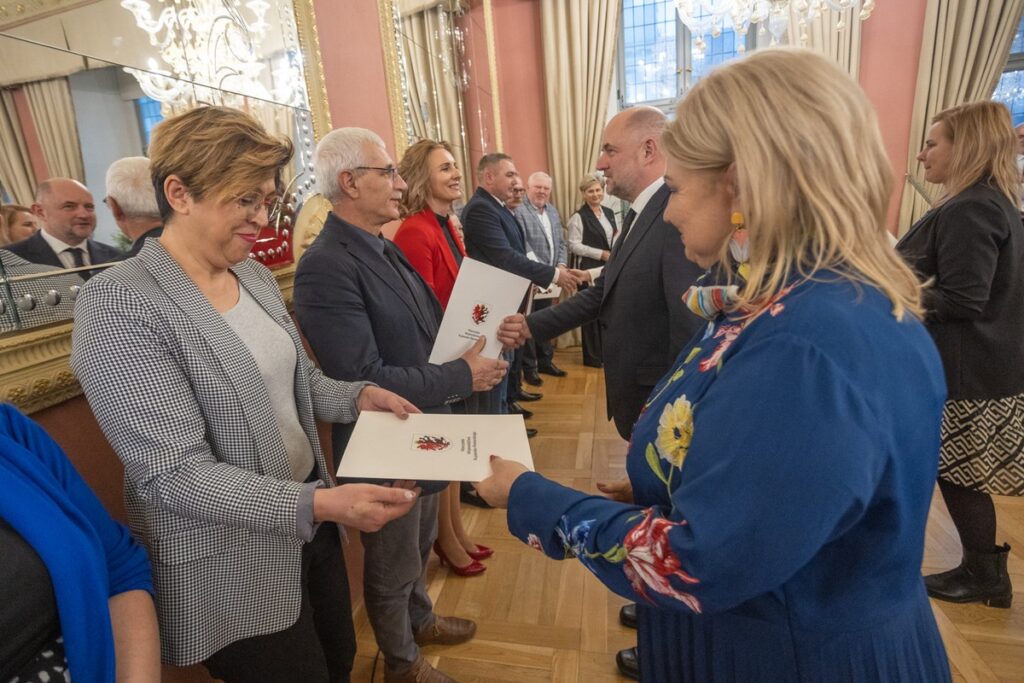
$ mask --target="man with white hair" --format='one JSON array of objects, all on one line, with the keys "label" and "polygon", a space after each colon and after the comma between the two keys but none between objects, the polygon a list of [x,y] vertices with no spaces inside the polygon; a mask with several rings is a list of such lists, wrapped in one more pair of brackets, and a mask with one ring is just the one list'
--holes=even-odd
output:
[{"label": "man with white hair", "polygon": [[[549,202],[552,191],[552,177],[541,170],[531,174],[527,180],[526,193],[527,200],[515,210],[523,225],[529,258],[538,262],[558,267],[567,267],[567,249],[563,236],[562,222],[556,207]],[[530,339],[525,346],[523,353],[523,377],[529,384],[538,385],[542,383],[538,373],[561,377],[568,374],[553,364],[553,350],[550,340]],[[539,311],[551,306],[554,298],[534,299],[533,310]]]},{"label": "man with white hair", "polygon": [[146,239],[159,237],[163,228],[150,173],[149,158],[136,156],[121,158],[112,163],[106,172],[105,183],[107,195],[104,201],[111,212],[121,232],[132,241],[132,247],[125,257],[133,257],[140,251]]},{"label": "man with white hair", "polygon": [[[80,182],[67,178],[51,178],[39,184],[32,210],[42,221],[42,228],[31,237],[6,247],[8,251],[30,262],[62,268],[84,267],[123,259],[123,254],[114,247],[90,239],[96,227],[95,206],[92,193]],[[85,271],[81,274],[84,280],[91,276],[92,271]]]},{"label": "man with white hair", "polygon": [[[428,413],[449,413],[451,404],[499,384],[508,363],[481,357],[482,339],[460,358],[437,366],[428,362],[443,312],[434,294],[393,243],[380,234],[384,225],[399,218],[399,201],[406,186],[379,136],[363,128],[340,128],[326,135],[318,145],[313,160],[321,193],[333,204],[323,229],[298,262],[293,300],[298,321],[324,372],[334,379],[371,382],[398,393]],[[441,683],[453,680],[433,668],[421,655],[418,647],[430,644],[456,644],[473,638],[476,626],[471,620],[436,616],[422,576],[436,535],[438,506],[436,493],[447,487],[447,482],[421,482],[424,492],[410,512],[373,533],[362,533],[364,552],[364,595],[367,614],[386,663],[385,680],[391,682]],[[333,450],[336,461],[342,456],[354,425],[333,425]]]}]

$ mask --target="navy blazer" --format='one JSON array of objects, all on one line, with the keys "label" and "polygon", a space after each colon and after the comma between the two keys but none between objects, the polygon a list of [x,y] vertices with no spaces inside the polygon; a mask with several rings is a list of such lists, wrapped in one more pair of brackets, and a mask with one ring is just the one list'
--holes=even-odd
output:
[{"label": "navy blazer", "polygon": [[[300,326],[324,372],[330,377],[349,381],[366,380],[401,395],[425,412],[450,412],[448,404],[464,399],[472,393],[472,375],[468,364],[460,358],[437,366],[428,362],[442,313],[440,305],[430,289],[392,243],[409,274],[420,283],[431,306],[431,320],[425,320],[408,289],[385,255],[375,250],[358,228],[330,213],[322,231],[302,256],[297,267],[294,292],[294,307]],[[336,463],[345,449],[353,425],[334,424],[333,448]]]},{"label": "navy blazer", "polygon": [[479,186],[461,213],[461,217],[467,254],[472,258],[523,277],[542,287],[547,287],[554,281],[556,270],[554,266],[538,263],[525,257],[527,250],[523,231],[512,212],[497,201],[492,195]]},{"label": "navy blazer", "polygon": [[593,285],[561,303],[531,314],[527,320],[534,339],[550,339],[596,319],[601,329],[602,353],[607,389],[607,410],[621,436],[628,440],[633,426],[651,390],[670,367],[683,346],[706,323],[687,309],[680,297],[705,270],[686,258],[678,230],[661,218],[669,197],[669,189],[662,185],[636,218],[624,244],[621,238],[615,243],[608,263]]},{"label": "navy blazer", "polygon": [[[41,229],[28,238],[4,247],[8,251],[32,263],[54,266],[60,268],[66,268],[57,255],[43,237]],[[86,242],[91,264],[96,265],[120,260],[125,257],[124,253],[109,245],[89,239]]]}]

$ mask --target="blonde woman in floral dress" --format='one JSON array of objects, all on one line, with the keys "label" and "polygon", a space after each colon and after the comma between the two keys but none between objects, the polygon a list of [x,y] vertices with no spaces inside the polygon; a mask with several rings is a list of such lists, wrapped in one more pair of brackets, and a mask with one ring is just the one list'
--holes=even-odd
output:
[{"label": "blonde woman in floral dress", "polygon": [[[884,227],[891,177],[873,111],[857,85],[829,61],[808,51],[763,50],[711,72],[688,93],[666,131],[668,203],[664,217],[679,229],[688,258],[707,268],[721,261],[733,242],[745,243],[749,261],[744,284],[718,282],[691,287],[686,303],[710,320],[706,330],[691,341],[650,396],[634,428],[626,462],[634,501],[611,500],[566,488],[500,458],[493,459],[494,475],[477,488],[495,506],[507,506],[510,532],[555,559],[575,557],[613,591],[637,602],[640,679],[649,682],[940,682],[950,680],[948,664],[920,574],[926,520],[934,483],[945,385],[940,359],[921,322],[921,290],[912,273],[889,246]],[[516,319],[509,319],[499,336],[506,343],[517,343]]]}]

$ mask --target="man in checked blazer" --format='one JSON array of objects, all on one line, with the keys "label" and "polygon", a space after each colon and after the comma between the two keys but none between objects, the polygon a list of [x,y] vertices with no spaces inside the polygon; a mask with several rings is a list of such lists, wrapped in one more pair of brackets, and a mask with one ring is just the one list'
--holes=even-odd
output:
[{"label": "man in checked blazer", "polygon": [[[399,218],[399,201],[406,186],[379,136],[364,128],[340,128],[326,135],[317,146],[314,162],[322,193],[333,205],[324,227],[298,264],[295,285],[295,308],[298,320],[325,373],[336,379],[373,382],[406,397],[427,413],[449,413],[449,404],[465,399],[475,390],[489,389],[498,383],[506,370],[504,362],[480,357],[483,339],[461,358],[438,365],[428,363],[443,311],[432,290],[409,264],[399,248],[380,234],[384,224]],[[475,624],[467,619],[436,616],[422,576],[437,531],[437,495],[447,484],[428,486],[410,513],[373,533],[364,533],[364,594],[367,613],[384,656],[386,681],[444,681],[451,680],[432,667],[419,653],[420,645],[461,643],[475,634]],[[350,425],[335,425],[333,443],[336,460],[341,458],[351,432]]]},{"label": "man in checked blazer", "polygon": [[[548,201],[552,191],[552,177],[546,173],[538,171],[531,174],[527,181],[526,194],[527,200],[516,209],[516,216],[524,227],[528,257],[541,263],[557,266],[567,267],[567,247],[563,237],[562,223],[556,207]],[[556,367],[553,362],[553,349],[549,339],[530,339],[523,348],[523,374],[531,384],[539,384],[538,372],[559,377],[566,375],[565,371]],[[555,300],[550,298],[534,299],[532,310],[536,312],[548,308]]]},{"label": "man in checked blazer", "polygon": [[[106,263],[124,258],[124,254],[115,248],[90,239],[96,227],[95,205],[92,195],[86,187],[77,181],[65,178],[52,178],[41,183],[37,189],[33,212],[40,216],[43,228],[30,237],[6,247],[8,251],[32,263],[67,268]],[[84,271],[80,276],[87,280],[94,271]]]}]

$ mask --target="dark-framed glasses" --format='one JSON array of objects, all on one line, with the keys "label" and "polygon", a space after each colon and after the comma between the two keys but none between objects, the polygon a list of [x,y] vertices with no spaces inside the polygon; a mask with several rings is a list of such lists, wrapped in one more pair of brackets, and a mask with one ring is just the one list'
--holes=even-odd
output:
[{"label": "dark-framed glasses", "polygon": [[382,167],[360,166],[355,167],[353,170],[372,170],[387,174],[392,182],[394,181],[398,173],[398,168],[392,165],[393,166]]}]

